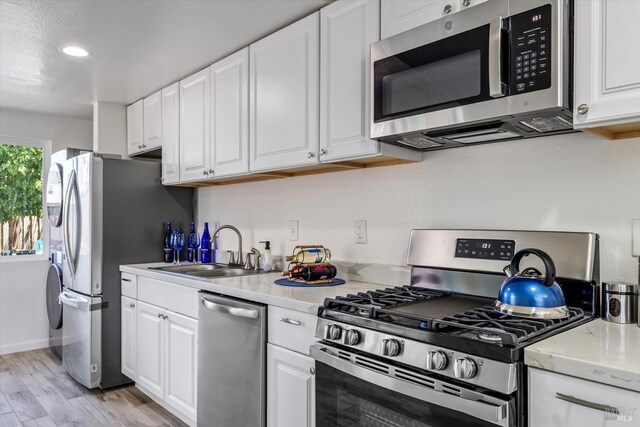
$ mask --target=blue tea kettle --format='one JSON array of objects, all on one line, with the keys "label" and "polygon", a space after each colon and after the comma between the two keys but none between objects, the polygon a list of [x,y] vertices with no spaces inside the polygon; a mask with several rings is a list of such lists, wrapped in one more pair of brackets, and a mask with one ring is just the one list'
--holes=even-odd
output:
[{"label": "blue tea kettle", "polygon": [[[530,318],[561,319],[569,316],[569,311],[566,305],[563,291],[555,281],[556,271],[554,262],[547,253],[539,249],[527,248],[519,251],[514,255],[509,265],[505,267],[504,271],[507,276],[500,289],[499,296],[495,303],[495,309],[504,314]],[[519,265],[522,259],[530,255],[534,255],[541,259],[544,265],[545,271],[544,275],[537,269],[530,267],[520,272]]]}]

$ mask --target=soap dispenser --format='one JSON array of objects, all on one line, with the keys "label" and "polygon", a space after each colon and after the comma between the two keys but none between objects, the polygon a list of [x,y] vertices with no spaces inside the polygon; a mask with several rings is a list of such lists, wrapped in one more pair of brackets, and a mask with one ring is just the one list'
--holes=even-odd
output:
[{"label": "soap dispenser", "polygon": [[263,243],[265,244],[265,248],[262,255],[262,269],[266,272],[270,272],[272,269],[272,257],[270,247],[270,241],[261,241],[258,243]]}]

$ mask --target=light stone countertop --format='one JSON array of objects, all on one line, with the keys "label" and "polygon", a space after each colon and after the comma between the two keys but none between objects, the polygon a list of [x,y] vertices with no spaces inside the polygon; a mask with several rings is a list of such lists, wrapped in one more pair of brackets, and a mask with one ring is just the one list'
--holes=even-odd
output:
[{"label": "light stone countertop", "polygon": [[382,288],[386,286],[367,282],[351,281],[347,280],[344,285],[311,288],[307,287],[294,287],[275,285],[274,281],[284,277],[278,272],[265,273],[254,275],[220,278],[206,278],[167,273],[156,270],[150,270],[148,267],[167,266],[163,263],[153,263],[149,264],[142,264],[120,265],[120,271],[172,283],[243,299],[309,313],[316,315],[318,309],[323,303],[326,298]]},{"label": "light stone countertop", "polygon": [[624,388],[640,392],[640,327],[636,324],[617,324],[598,319],[549,338],[525,348],[525,363],[529,366],[568,375],[617,387]]}]

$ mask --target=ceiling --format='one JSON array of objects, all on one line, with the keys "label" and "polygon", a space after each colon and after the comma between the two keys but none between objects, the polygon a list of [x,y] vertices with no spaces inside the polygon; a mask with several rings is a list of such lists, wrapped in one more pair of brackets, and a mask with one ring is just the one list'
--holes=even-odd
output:
[{"label": "ceiling", "polygon": [[[317,10],[333,0],[0,0],[0,108],[91,119],[93,102],[102,101],[129,104],[164,87]],[[81,46],[93,53],[88,58],[75,58],[62,54],[59,49],[68,44]]]}]

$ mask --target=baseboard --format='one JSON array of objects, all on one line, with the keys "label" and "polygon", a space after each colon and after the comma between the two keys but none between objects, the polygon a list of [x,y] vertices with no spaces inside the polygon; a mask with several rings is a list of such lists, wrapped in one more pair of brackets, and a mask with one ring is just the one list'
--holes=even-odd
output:
[{"label": "baseboard", "polygon": [[148,397],[175,416],[185,423],[191,427],[196,427],[196,422],[171,405],[167,403],[163,400],[159,398],[149,391],[142,386],[137,383],[136,382],[135,386]]},{"label": "baseboard", "polygon": [[0,355],[10,354],[13,353],[34,350],[49,347],[49,338],[37,340],[28,341],[12,344],[6,344],[0,346]]}]

